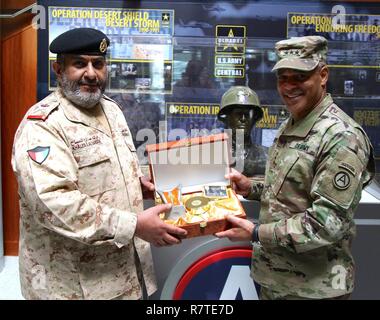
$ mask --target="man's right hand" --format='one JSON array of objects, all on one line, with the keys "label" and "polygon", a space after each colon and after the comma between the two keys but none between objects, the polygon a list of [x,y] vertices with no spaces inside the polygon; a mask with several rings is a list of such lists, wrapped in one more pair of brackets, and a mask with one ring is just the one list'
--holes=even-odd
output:
[{"label": "man's right hand", "polygon": [[236,170],[232,168],[230,172],[224,177],[227,179],[231,180],[231,184],[233,189],[236,193],[241,195],[244,196],[248,196],[251,190],[251,180]]},{"label": "man's right hand", "polygon": [[171,208],[171,204],[162,204],[150,208],[142,212],[137,215],[137,222],[136,226],[135,235],[140,238],[151,243],[156,246],[166,246],[176,244],[178,244],[182,241],[174,235],[181,237],[186,236],[187,231],[178,227],[166,223],[160,219],[159,214],[168,212]]},{"label": "man's right hand", "polygon": [[216,233],[215,236],[219,238],[223,238],[227,237],[230,241],[247,241],[251,240],[254,227],[255,226],[253,222],[252,222],[247,219],[236,217],[231,214],[227,215],[226,216],[227,221],[231,222],[233,226],[233,227],[227,230],[220,232]]}]

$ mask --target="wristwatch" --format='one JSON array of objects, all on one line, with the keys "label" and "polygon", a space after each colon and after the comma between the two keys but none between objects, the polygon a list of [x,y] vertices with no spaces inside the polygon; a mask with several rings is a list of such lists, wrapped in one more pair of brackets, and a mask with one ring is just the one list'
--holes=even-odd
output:
[{"label": "wristwatch", "polygon": [[256,223],[254,227],[252,232],[251,239],[252,242],[257,242],[261,241],[259,239],[259,230],[260,224]]}]

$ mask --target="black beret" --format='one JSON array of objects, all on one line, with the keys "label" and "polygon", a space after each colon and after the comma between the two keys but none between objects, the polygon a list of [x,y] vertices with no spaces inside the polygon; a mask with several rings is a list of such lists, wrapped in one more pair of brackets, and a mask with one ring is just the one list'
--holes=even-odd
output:
[{"label": "black beret", "polygon": [[76,28],[63,33],[54,39],[50,45],[50,50],[52,53],[63,54],[74,54],[97,55],[105,55],[110,42],[109,38],[102,32],[98,30],[90,28]]}]

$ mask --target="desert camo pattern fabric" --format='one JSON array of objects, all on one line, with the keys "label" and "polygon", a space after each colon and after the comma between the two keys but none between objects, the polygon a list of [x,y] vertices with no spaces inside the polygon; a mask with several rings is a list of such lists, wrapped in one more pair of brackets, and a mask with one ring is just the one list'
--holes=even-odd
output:
[{"label": "desert camo pattern fabric", "polygon": [[16,133],[13,150],[12,165],[18,181],[21,220],[20,225],[20,246],[19,257],[22,294],[28,299],[140,299],[142,295],[141,283],[138,278],[142,273],[148,294],[152,294],[156,288],[150,244],[134,236],[138,212],[143,211],[143,202],[139,178],[141,174],[132,137],[122,112],[117,104],[104,95],[100,102],[111,127],[111,133],[103,128],[99,121],[85,110],[77,108],[57,90],[43,100],[31,107],[22,121]]}]

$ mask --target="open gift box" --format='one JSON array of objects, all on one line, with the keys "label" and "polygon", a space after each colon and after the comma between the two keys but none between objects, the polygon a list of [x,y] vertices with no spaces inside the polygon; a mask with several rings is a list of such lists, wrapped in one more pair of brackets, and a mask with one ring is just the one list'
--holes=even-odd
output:
[{"label": "open gift box", "polygon": [[149,166],[152,179],[156,189],[155,196],[155,204],[172,203],[173,207],[170,212],[160,217],[166,222],[188,230],[187,238],[211,234],[231,228],[231,224],[225,219],[225,215],[230,214],[245,218],[246,214],[237,196],[230,186],[230,181],[225,179],[225,174],[229,172],[230,154],[231,149],[228,144],[228,137],[226,133],[214,135],[187,139],[163,143],[147,145],[146,149],[148,153]]}]

